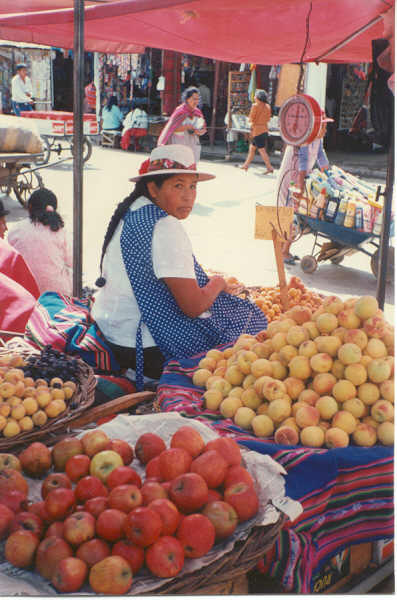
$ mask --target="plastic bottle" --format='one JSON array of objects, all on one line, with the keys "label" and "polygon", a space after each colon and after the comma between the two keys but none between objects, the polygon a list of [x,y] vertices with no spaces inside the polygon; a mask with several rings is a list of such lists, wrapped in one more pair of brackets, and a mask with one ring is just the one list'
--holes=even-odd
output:
[{"label": "plastic bottle", "polygon": [[338,225],[339,225],[343,226],[346,214],[347,207],[348,203],[348,198],[349,200],[348,194],[344,194],[340,199],[338,210],[337,214],[336,214],[334,222]]},{"label": "plastic bottle", "polygon": [[354,197],[351,197],[347,203],[346,214],[343,224],[344,226],[349,228],[353,228],[355,224],[355,215],[357,204],[357,203]]},{"label": "plastic bottle", "polygon": [[363,204],[360,203],[356,208],[355,216],[354,221],[354,226],[357,231],[364,231],[364,208]]},{"label": "plastic bottle", "polygon": [[372,209],[370,204],[364,201],[363,206],[363,231],[368,233],[372,231]]},{"label": "plastic bottle", "polygon": [[372,230],[374,235],[380,235],[382,230],[383,213],[379,210],[376,215],[374,221],[373,230]]},{"label": "plastic bottle", "polygon": [[324,210],[325,208],[327,195],[325,186],[323,187],[317,199],[318,213],[318,218],[323,220],[324,216]]},{"label": "plastic bottle", "polygon": [[324,211],[324,218],[326,221],[333,222],[338,211],[340,200],[340,192],[337,190],[335,190],[332,196],[329,197],[327,204]]}]

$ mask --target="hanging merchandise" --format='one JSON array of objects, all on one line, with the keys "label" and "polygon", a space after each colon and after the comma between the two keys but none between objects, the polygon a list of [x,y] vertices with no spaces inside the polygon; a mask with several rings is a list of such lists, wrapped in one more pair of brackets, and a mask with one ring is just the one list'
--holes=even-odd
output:
[{"label": "hanging merchandise", "polygon": [[251,74],[248,89],[248,96],[250,101],[254,103],[256,88],[256,67],[255,63],[250,65],[250,70]]}]

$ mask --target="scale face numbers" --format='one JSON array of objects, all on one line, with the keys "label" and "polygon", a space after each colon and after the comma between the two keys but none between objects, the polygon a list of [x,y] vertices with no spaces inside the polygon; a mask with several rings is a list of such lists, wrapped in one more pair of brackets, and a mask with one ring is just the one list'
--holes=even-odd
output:
[{"label": "scale face numbers", "polygon": [[321,110],[316,101],[312,98],[303,94],[294,96],[286,100],[280,110],[279,120],[281,137],[288,145],[300,145],[311,142],[316,137],[317,131],[317,113],[321,115]]}]

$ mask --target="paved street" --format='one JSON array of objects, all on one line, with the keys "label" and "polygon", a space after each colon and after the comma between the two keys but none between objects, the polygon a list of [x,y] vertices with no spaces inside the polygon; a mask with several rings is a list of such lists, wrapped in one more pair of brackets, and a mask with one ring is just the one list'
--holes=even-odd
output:
[{"label": "paved street", "polygon": [[[203,266],[235,276],[247,285],[274,285],[278,282],[272,242],[254,239],[255,206],[257,202],[267,205],[274,205],[274,190],[278,171],[264,177],[264,168],[256,164],[246,173],[236,168],[233,163],[219,159],[200,161],[200,168],[216,174],[216,179],[200,184],[196,203],[192,215],[183,223],[190,236],[196,256]],[[128,181],[129,177],[136,175],[142,161],[146,158],[145,154],[122,151],[94,146],[93,153],[84,170],[83,266],[83,284],[93,286],[98,274],[98,267],[102,243],[108,221],[117,204],[129,194],[134,184]],[[362,253],[357,253],[345,259],[342,265],[336,266],[328,262],[321,264],[315,273],[306,276],[301,270],[299,264],[287,267],[287,276],[298,275],[308,287],[326,294],[336,294],[343,298],[364,294],[376,294],[376,281],[370,270],[370,259]],[[64,217],[68,230],[72,233],[73,189],[72,160],[41,170],[45,185],[57,194],[60,204],[60,212]],[[8,219],[9,225],[25,216],[25,211],[12,196],[2,198],[11,212]],[[294,253],[303,256],[311,253],[314,237],[307,234],[293,246]],[[388,320],[393,321],[394,292],[390,285],[387,291],[386,313]]]}]

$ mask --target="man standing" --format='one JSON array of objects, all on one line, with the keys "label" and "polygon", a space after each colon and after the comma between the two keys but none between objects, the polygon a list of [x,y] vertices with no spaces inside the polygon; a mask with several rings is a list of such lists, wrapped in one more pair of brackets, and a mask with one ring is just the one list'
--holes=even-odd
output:
[{"label": "man standing", "polygon": [[85,93],[84,112],[94,114],[92,113],[96,113],[96,88],[95,84],[92,80],[85,88]]},{"label": "man standing", "polygon": [[11,86],[11,92],[12,108],[15,115],[20,116],[20,111],[29,111],[33,110],[33,105],[34,101],[32,97],[33,92],[31,81],[27,74],[27,67],[25,63],[16,64],[16,70],[17,72],[12,79]]}]

